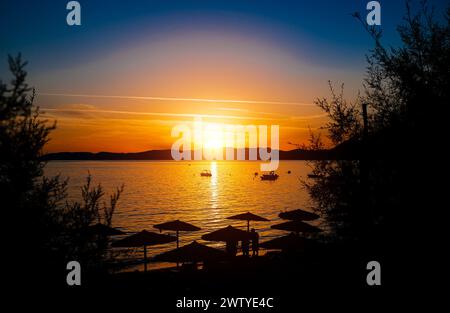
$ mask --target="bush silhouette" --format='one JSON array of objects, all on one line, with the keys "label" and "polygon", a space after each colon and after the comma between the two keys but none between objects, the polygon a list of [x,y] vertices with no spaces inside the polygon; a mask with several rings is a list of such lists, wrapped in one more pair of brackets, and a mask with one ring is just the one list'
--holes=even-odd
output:
[{"label": "bush silhouette", "polygon": [[49,136],[56,124],[44,119],[39,109],[33,105],[35,91],[26,84],[26,64],[19,55],[15,57],[9,57],[9,67],[13,78],[9,85],[0,80],[0,201],[7,228],[7,233],[11,234],[6,250],[10,256],[10,268],[18,269],[12,273],[26,276],[24,281],[15,276],[15,282],[26,281],[28,265],[33,264],[35,278],[56,288],[65,283],[65,266],[68,261],[77,260],[82,264],[85,274],[91,270],[98,273],[105,269],[107,238],[103,236],[88,236],[81,230],[94,223],[101,223],[110,226],[115,208],[123,187],[119,188],[111,195],[109,205],[103,204],[104,193],[101,185],[93,186],[91,176],[87,176],[87,183],[81,188],[82,202],[71,202],[67,200],[67,181],[56,177],[43,177],[43,169],[45,165],[41,158],[45,144],[49,141]]}]

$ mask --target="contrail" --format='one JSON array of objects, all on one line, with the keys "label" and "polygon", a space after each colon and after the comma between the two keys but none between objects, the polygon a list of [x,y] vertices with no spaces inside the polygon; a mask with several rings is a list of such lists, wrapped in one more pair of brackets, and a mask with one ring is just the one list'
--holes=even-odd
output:
[{"label": "contrail", "polygon": [[192,98],[168,97],[139,96],[125,96],[109,95],[87,94],[56,93],[47,93],[38,93],[38,95],[47,96],[53,96],[76,97],[103,98],[118,99],[145,100],[173,101],[184,101],[197,102],[220,103],[235,103],[258,104],[267,104],[282,105],[305,106],[314,106],[314,104],[307,103],[275,101],[245,100],[221,99]]}]

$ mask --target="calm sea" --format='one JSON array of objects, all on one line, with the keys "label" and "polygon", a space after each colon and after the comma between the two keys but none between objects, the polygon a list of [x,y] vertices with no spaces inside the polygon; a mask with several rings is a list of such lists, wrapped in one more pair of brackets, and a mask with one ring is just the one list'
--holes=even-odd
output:
[{"label": "calm sea", "polygon": [[[45,173],[48,177],[60,174],[62,178],[69,178],[69,197],[73,200],[79,200],[81,196],[80,188],[84,183],[88,174],[92,175],[94,182],[103,186],[106,192],[105,202],[108,200],[107,194],[113,191],[117,186],[124,184],[125,188],[120,200],[113,219],[113,226],[127,232],[136,232],[144,229],[159,232],[152,225],[177,219],[197,225],[202,230],[195,232],[180,232],[180,246],[200,239],[201,235],[229,225],[246,229],[246,222],[226,219],[229,216],[249,211],[270,219],[270,222],[251,222],[251,226],[259,232],[261,242],[287,233],[273,229],[269,226],[281,221],[277,215],[283,210],[301,208],[309,211],[311,206],[308,194],[300,182],[307,179],[310,167],[306,161],[281,161],[277,172],[280,176],[277,181],[262,181],[254,174],[260,171],[259,162],[243,161],[194,162],[156,161],[51,161],[46,165]],[[148,254],[152,255],[175,248],[175,243],[150,247]],[[205,169],[210,170],[213,177],[201,177],[200,174]],[[207,244],[218,247],[222,244],[213,242]],[[159,267],[162,265],[155,264],[150,266]]]}]

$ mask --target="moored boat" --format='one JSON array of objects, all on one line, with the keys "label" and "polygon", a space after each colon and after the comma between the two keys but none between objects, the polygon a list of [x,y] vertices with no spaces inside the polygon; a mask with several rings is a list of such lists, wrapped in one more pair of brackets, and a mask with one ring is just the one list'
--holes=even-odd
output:
[{"label": "moored boat", "polygon": [[261,180],[274,180],[278,179],[279,175],[274,172],[276,171],[270,171],[269,173],[263,174],[260,176]]},{"label": "moored boat", "polygon": [[212,175],[210,171],[208,170],[203,170],[200,174],[200,176],[207,177],[211,177]]}]

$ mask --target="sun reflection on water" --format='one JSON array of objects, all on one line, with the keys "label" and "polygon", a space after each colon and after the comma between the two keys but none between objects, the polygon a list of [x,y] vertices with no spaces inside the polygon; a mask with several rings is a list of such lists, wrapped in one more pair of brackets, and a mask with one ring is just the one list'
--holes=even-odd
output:
[{"label": "sun reflection on water", "polygon": [[211,200],[210,198],[212,213],[214,214],[218,214],[219,212],[219,205],[218,196],[219,194],[218,177],[217,162],[214,161],[210,163],[210,170],[212,175],[211,178],[210,182]]}]

